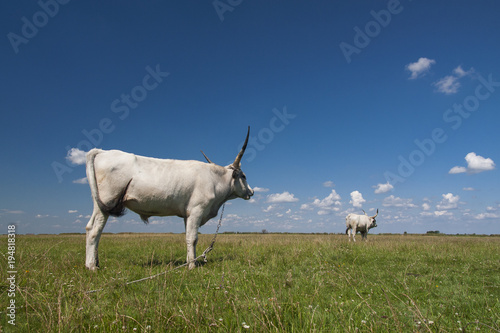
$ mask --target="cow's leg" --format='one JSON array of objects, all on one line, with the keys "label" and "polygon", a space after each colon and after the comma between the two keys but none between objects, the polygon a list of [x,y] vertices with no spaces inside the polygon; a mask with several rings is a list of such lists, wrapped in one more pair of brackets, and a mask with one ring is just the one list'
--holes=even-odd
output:
[{"label": "cow's leg", "polygon": [[99,267],[98,252],[98,245],[102,231],[105,225],[108,218],[108,215],[104,213],[98,208],[97,204],[94,204],[94,210],[92,215],[86,227],[86,267],[91,270],[95,270]]},{"label": "cow's leg", "polygon": [[351,239],[351,235],[350,237],[351,229],[348,229],[346,232],[346,233],[348,237],[348,240],[350,243]]},{"label": "cow's leg", "polygon": [[351,229],[353,242],[356,242],[355,238],[356,232],[356,227],[354,227]]},{"label": "cow's leg", "polygon": [[185,219],[186,238],[187,250],[187,257],[186,259],[188,264],[188,268],[191,269],[195,268],[196,264],[195,265],[196,251],[196,247],[198,240],[199,218],[192,215]]},{"label": "cow's leg", "polygon": [[362,236],[362,240],[367,241],[367,232],[363,232],[361,234]]}]

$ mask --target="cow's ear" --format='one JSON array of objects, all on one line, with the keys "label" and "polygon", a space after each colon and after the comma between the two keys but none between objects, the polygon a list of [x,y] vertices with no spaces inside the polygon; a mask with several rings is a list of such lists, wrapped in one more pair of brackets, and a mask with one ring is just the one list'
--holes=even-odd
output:
[{"label": "cow's ear", "polygon": [[235,169],[234,169],[232,174],[232,178],[235,179],[237,178],[239,174],[239,170]]}]

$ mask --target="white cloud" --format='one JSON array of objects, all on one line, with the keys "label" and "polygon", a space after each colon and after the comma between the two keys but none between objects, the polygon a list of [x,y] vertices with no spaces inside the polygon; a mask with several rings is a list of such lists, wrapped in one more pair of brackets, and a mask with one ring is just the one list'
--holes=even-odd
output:
[{"label": "white cloud", "polygon": [[74,180],[73,179],[73,183],[80,184],[88,184],[88,181],[86,177],[82,178]]},{"label": "white cloud", "polygon": [[300,208],[302,210],[311,210],[314,209],[310,206],[312,205],[306,204],[302,204]]},{"label": "white cloud", "polygon": [[335,186],[333,182],[331,181],[327,181],[323,183],[323,186],[326,187],[333,187]]},{"label": "white cloud", "polygon": [[378,184],[373,188],[376,188],[374,192],[375,194],[379,194],[384,193],[391,191],[394,187],[388,182],[384,184]]},{"label": "white cloud", "polygon": [[460,86],[459,78],[455,76],[451,75],[448,75],[433,84],[437,87],[437,91],[446,94],[452,94],[457,93]]},{"label": "white cloud", "polygon": [[453,214],[445,210],[441,210],[443,211],[435,211],[434,214],[436,216],[449,216]]},{"label": "white cloud", "polygon": [[333,211],[340,211],[341,201],[340,203],[341,198],[339,194],[333,189],[328,196],[323,199],[314,199],[313,203],[306,204],[302,204],[300,208],[302,210],[312,210],[313,207],[320,208],[317,215],[324,215],[329,214]]},{"label": "white cloud", "polygon": [[66,158],[68,160],[73,164],[77,165],[81,165],[85,164],[86,160],[86,152],[83,151],[77,148],[71,148],[68,152]]},{"label": "white cloud", "polygon": [[431,206],[429,205],[431,204],[425,203],[422,204],[422,208],[425,212],[426,211],[430,210]]},{"label": "white cloud", "polygon": [[485,158],[473,152],[466,154],[465,159],[467,163],[467,167],[457,166],[450,169],[449,174],[465,173],[466,172],[471,174],[480,173],[480,172],[494,170],[496,166],[494,162],[491,158]]},{"label": "white cloud", "polygon": [[460,197],[458,195],[454,196],[451,192],[446,194],[442,194],[443,199],[442,199],[440,203],[436,205],[437,209],[442,211],[444,210],[455,209],[457,208]]},{"label": "white cloud", "polygon": [[449,170],[449,174],[456,174],[463,173],[467,172],[467,168],[460,166],[457,166],[453,167],[453,168]]},{"label": "white cloud", "polygon": [[461,66],[459,66],[453,70],[453,73],[460,78],[471,74],[474,73],[474,69],[472,68],[467,71],[464,71]]},{"label": "white cloud", "polygon": [[409,208],[413,208],[417,207],[413,202],[412,203],[413,199],[406,199],[398,197],[393,196],[395,195],[389,195],[391,196],[385,198],[383,202],[383,206],[388,207],[396,207]]},{"label": "white cloud", "polygon": [[475,189],[471,187],[465,187],[461,190],[466,191],[475,191]]},{"label": "white cloud", "polygon": [[322,200],[316,199],[312,202],[312,206],[313,205],[320,208],[328,208],[332,206],[333,205],[341,205],[340,201],[338,201],[342,199],[341,198],[339,194],[337,194],[335,190],[332,190],[330,194]]},{"label": "white cloud", "polygon": [[490,219],[500,218],[500,215],[499,215],[495,213],[481,213],[474,216],[474,220],[475,219],[479,220],[488,219],[492,218]]},{"label": "white cloud", "polygon": [[468,172],[473,173],[477,173],[485,171],[487,171],[495,169],[495,164],[492,159],[483,157],[475,154],[476,153],[472,152],[468,154],[467,154],[465,158],[468,164]]},{"label": "white cloud", "polygon": [[76,213],[79,211],[75,210],[68,210],[68,213],[73,214],[71,213]]},{"label": "white cloud", "polygon": [[457,93],[460,86],[459,79],[465,76],[468,76],[475,72],[474,71],[473,67],[467,71],[463,70],[461,66],[459,66],[453,70],[453,75],[447,75],[433,84],[437,87],[437,91],[446,94],[452,94]]},{"label": "white cloud", "polygon": [[295,196],[287,191],[286,191],[282,193],[271,194],[267,196],[267,202],[272,203],[289,203],[298,201],[300,199],[293,197]]},{"label": "white cloud", "polygon": [[267,188],[255,187],[253,188],[254,192],[267,192],[270,190]]},{"label": "white cloud", "polygon": [[266,213],[271,211],[276,208],[276,205],[269,205],[267,208],[263,209],[263,212],[267,212]]},{"label": "white cloud", "polygon": [[11,214],[23,214],[24,212],[20,210],[13,210],[5,209],[1,209],[0,211],[4,213]]},{"label": "white cloud", "polygon": [[435,60],[422,57],[420,58],[419,58],[417,62],[411,63],[406,66],[406,69],[410,71],[411,75],[409,79],[415,79],[423,75],[430,70],[431,65],[435,64],[436,62]]},{"label": "white cloud", "polygon": [[350,203],[355,207],[361,208],[363,203],[367,201],[365,200],[360,192],[356,190],[350,193],[351,199],[349,203]]}]

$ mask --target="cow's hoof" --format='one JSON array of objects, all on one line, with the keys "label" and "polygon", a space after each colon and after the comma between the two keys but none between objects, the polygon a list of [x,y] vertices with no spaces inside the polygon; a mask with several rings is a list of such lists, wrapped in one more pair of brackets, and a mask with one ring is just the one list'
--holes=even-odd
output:
[{"label": "cow's hoof", "polygon": [[99,270],[99,266],[93,265],[86,265],[86,268],[91,271],[95,271]]}]

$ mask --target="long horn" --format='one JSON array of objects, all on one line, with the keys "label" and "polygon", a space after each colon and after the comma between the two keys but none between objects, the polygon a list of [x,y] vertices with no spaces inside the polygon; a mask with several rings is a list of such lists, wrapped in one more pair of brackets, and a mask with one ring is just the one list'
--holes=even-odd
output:
[{"label": "long horn", "polygon": [[210,160],[205,154],[202,150],[200,150],[203,155],[207,161],[207,162],[211,164],[216,164]]},{"label": "long horn", "polygon": [[378,214],[378,210],[377,208],[376,215],[375,215],[371,218],[375,218]]},{"label": "long horn", "polygon": [[362,209],[362,210],[366,216],[368,216],[366,212]]},{"label": "long horn", "polygon": [[248,126],[248,130],[246,138],[244,143],[241,149],[232,165],[235,169],[240,169],[241,161],[241,160],[246,149],[249,137],[250,130],[250,126]]}]

